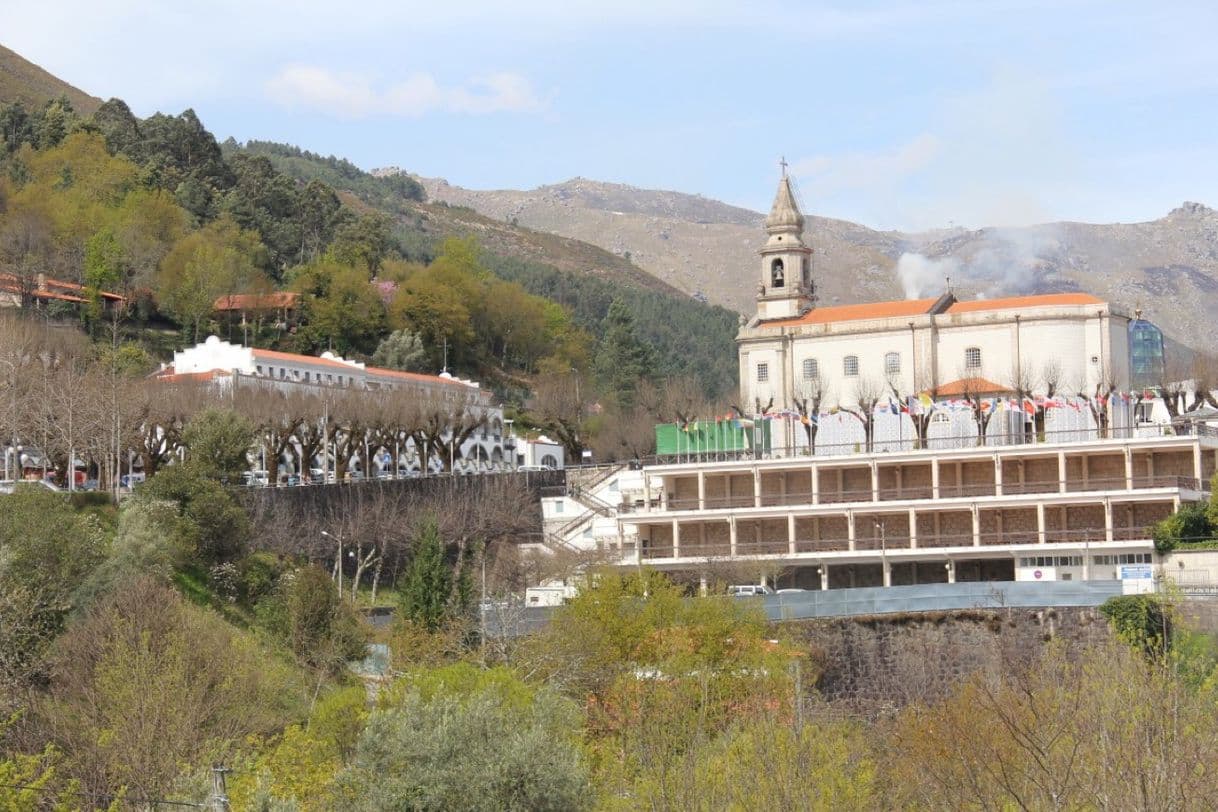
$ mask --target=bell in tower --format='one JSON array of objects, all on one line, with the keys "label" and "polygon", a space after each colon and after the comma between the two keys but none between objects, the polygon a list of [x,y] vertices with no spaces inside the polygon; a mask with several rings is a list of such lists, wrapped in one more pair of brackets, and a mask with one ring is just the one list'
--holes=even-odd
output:
[{"label": "bell in tower", "polygon": [[800,211],[783,160],[782,175],[772,208],[764,223],[767,239],[760,252],[762,258],[761,277],[757,296],[759,320],[766,320],[797,317],[812,307],[815,298],[813,284],[810,275],[810,256],[812,251],[803,241],[804,217]]}]

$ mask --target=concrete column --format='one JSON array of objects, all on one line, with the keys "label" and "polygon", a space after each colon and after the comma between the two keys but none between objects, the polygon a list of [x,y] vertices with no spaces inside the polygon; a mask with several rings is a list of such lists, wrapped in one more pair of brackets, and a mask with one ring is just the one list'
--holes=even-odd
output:
[{"label": "concrete column", "polygon": [[879,488],[878,463],[873,459],[870,464],[871,484],[872,495],[871,500],[874,502],[879,501]]},{"label": "concrete column", "polygon": [[699,580],[699,595],[703,597],[708,596],[708,583],[706,575],[702,574]]},{"label": "concrete column", "polygon": [[652,506],[652,496],[650,476],[648,473],[644,472],[644,481],[643,485],[644,493],[645,511],[650,511]]},{"label": "concrete column", "polygon": [[940,499],[940,475],[939,462],[937,457],[931,459],[932,499]]},{"label": "concrete column", "polygon": [[736,558],[738,545],[737,528],[736,522],[734,517],[728,517],[729,531],[729,554],[731,558]]},{"label": "concrete column", "polygon": [[821,589],[823,591],[829,589],[829,578],[828,565],[823,564],[819,566]]},{"label": "concrete column", "polygon": [[705,471],[699,470],[697,476],[698,510],[706,510],[706,494]]},{"label": "concrete column", "polygon": [[855,526],[854,515],[852,511],[847,511],[848,550],[855,551]]},{"label": "concrete column", "polygon": [[971,507],[972,528],[973,538],[973,546],[977,547],[981,545],[980,532],[980,522],[979,509],[975,503]]},{"label": "concrete column", "polygon": [[811,504],[819,504],[819,467],[814,465],[810,467],[811,485]]},{"label": "concrete column", "polygon": [[885,557],[882,562],[883,586],[888,587],[892,586],[891,571],[891,565]]},{"label": "concrete column", "polygon": [[754,507],[760,508],[762,506],[761,483],[760,471],[755,467],[752,472],[753,474],[754,498]]},{"label": "concrete column", "polygon": [[673,543],[672,558],[680,558],[680,526],[678,520],[674,519],[672,522],[672,535]]},{"label": "concrete column", "polygon": [[1045,544],[1047,540],[1046,535],[1046,530],[1045,507],[1043,503],[1036,504],[1038,536],[1038,543]]},{"label": "concrete column", "polygon": [[946,563],[945,566],[947,574],[947,583],[956,583],[956,575],[954,561],[949,559]]},{"label": "concrete column", "polygon": [[1067,485],[1066,481],[1067,473],[1066,456],[1064,451],[1057,452],[1058,466],[1059,492],[1063,493],[1067,492]]},{"label": "concrete column", "polygon": [[910,543],[910,549],[917,549],[917,520],[916,509],[910,508],[908,512],[909,531]]},{"label": "concrete column", "polygon": [[1203,479],[1202,450],[1199,441],[1195,440],[1193,445],[1194,471],[1194,478],[1199,482]]},{"label": "concrete column", "polygon": [[1133,472],[1132,451],[1128,446],[1124,448],[1123,453],[1125,476],[1125,490],[1133,490]]},{"label": "concrete column", "polygon": [[1105,500],[1104,507],[1105,535],[1106,542],[1114,542],[1114,526],[1112,506],[1110,500]]},{"label": "concrete column", "polygon": [[793,513],[788,515],[788,548],[789,554],[794,555],[796,552],[796,518]]},{"label": "concrete column", "polygon": [[997,456],[995,456],[994,461],[995,472],[994,476],[995,484],[995,493],[998,497],[1003,495],[1003,467],[1001,459]]},{"label": "concrete column", "polygon": [[662,488],[660,499],[661,497],[661,511],[668,511],[668,497],[670,488],[667,485],[667,478],[662,478],[661,481]]}]

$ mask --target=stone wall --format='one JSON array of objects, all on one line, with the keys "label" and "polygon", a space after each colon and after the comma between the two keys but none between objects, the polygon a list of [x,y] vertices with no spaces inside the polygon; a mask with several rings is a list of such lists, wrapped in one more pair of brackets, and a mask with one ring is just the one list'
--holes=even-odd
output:
[{"label": "stone wall", "polygon": [[1040,653],[1049,641],[1059,640],[1065,645],[1079,648],[1109,639],[1108,623],[1095,607],[1070,607],[1066,608],[968,610],[814,620],[786,624],[784,629],[805,642],[813,661],[824,668],[818,687],[825,699],[875,711],[941,699],[951,692],[960,680],[979,670],[995,674],[1018,667]]}]

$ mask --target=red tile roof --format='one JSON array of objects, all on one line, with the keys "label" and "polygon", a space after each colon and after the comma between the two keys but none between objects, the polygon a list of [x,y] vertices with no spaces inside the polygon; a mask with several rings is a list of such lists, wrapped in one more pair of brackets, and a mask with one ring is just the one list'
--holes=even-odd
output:
[{"label": "red tile roof", "polygon": [[231,294],[217,298],[213,306],[213,310],[222,311],[292,309],[297,306],[300,294],[296,292],[281,291],[263,294]]},{"label": "red tile roof", "polygon": [[966,301],[958,301],[946,309],[948,313],[978,312],[982,311],[1058,305],[1095,305],[1104,304],[1103,300],[1086,293],[1073,292],[1071,293],[1061,293]]},{"label": "red tile roof", "polygon": [[901,317],[926,314],[938,298],[886,301],[880,302],[814,308],[798,318],[764,322],[764,327],[771,327],[821,324],[861,320]]},{"label": "red tile roof", "polygon": [[326,366],[356,372],[359,368],[348,363],[326,358],[261,349],[252,349],[254,359],[264,361],[276,361],[288,363]]},{"label": "red tile roof", "polygon": [[[83,296],[84,287],[78,283],[68,282],[60,280],[42,278],[34,281],[33,287],[29,289],[31,295],[38,298],[75,302],[79,303],[88,300]],[[24,286],[22,282],[16,275],[9,273],[0,273],[0,291],[11,293],[20,293]],[[121,301],[125,298],[119,294],[107,291],[99,291],[101,298],[116,301]]]},{"label": "red tile roof", "polygon": [[[761,327],[778,327],[823,324],[875,319],[898,318],[928,314],[939,298],[926,298],[922,299],[888,301],[814,308],[798,318],[762,322]],[[964,313],[1058,305],[1096,305],[1105,304],[1103,300],[1086,293],[1075,292],[953,302],[943,313]]]},{"label": "red tile roof", "polygon": [[960,379],[949,382],[938,387],[933,393],[935,397],[960,397],[966,395],[974,396],[1001,393],[1009,393],[1013,391],[1010,387],[1002,385],[979,376]]},{"label": "red tile roof", "polygon": [[374,375],[435,384],[454,385],[469,388],[473,388],[455,379],[439,376],[373,367],[365,367],[368,373]]},{"label": "red tile roof", "polygon": [[154,378],[159,382],[168,383],[191,382],[209,382],[221,376],[230,376],[229,372],[221,370],[211,370],[202,372],[186,373],[176,373],[171,366],[154,374]]}]

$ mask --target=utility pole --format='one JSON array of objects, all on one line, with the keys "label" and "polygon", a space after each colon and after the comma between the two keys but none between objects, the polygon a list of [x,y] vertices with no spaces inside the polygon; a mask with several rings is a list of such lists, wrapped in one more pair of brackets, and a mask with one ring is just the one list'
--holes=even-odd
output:
[{"label": "utility pole", "polygon": [[208,801],[208,807],[214,812],[231,812],[228,795],[227,797],[225,776],[229,769],[220,764],[215,764],[212,768],[212,791]]}]

